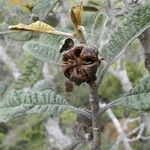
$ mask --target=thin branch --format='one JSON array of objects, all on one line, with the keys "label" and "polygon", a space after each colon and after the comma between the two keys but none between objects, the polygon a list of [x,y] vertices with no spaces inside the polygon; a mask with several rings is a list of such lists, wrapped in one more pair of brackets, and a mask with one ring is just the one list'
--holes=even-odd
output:
[{"label": "thin branch", "polygon": [[127,134],[127,137],[133,136],[132,135],[137,133],[140,129],[139,125],[138,127],[134,129],[130,132]]},{"label": "thin branch", "polygon": [[109,68],[109,72],[116,77],[117,77],[121,84],[124,91],[127,92],[131,90],[133,88],[132,85],[131,81],[130,81],[126,70],[123,65],[122,59],[120,59],[117,61],[118,65],[116,69],[115,69],[111,67]]},{"label": "thin branch", "polygon": [[114,101],[109,103],[104,106],[99,110],[98,115],[102,114],[102,113],[111,108],[115,106],[119,105],[120,99],[118,99]]},{"label": "thin branch", "polygon": [[140,139],[145,129],[145,124],[143,122],[140,126],[140,129],[138,134],[135,138],[129,139],[127,140],[130,142],[134,142]]}]

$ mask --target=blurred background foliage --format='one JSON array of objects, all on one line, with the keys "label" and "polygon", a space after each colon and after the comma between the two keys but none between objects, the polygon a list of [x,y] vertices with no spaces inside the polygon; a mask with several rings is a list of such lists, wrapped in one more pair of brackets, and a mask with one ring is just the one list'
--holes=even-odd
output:
[{"label": "blurred background foliage", "polygon": [[[13,33],[7,29],[9,25],[21,23],[29,24],[37,20],[43,21],[57,28],[64,30],[72,30],[73,28],[69,18],[69,14],[68,11],[71,5],[77,2],[77,0],[22,0],[0,0],[0,33],[5,33],[0,35],[0,44],[5,50],[9,56],[17,66],[22,74],[18,79],[14,79],[14,78],[7,65],[0,59],[0,97],[4,96],[9,89],[17,89],[32,88],[36,83],[38,81],[44,78],[42,72],[43,63],[33,57],[22,49],[23,44],[27,41],[40,38],[48,42],[47,40],[43,39],[44,35],[26,32],[17,32]],[[51,149],[48,139],[48,135],[45,126],[48,119],[47,115],[43,116],[37,114],[35,115],[20,117],[6,123],[0,123],[0,150],[47,150]],[[76,106],[83,106],[88,105],[88,99],[87,90],[84,84],[79,87],[73,85],[73,92],[66,92],[65,84],[67,80],[58,68],[50,64],[49,69],[50,74],[54,76],[54,82],[57,93],[64,95],[70,103]],[[144,61],[141,49],[137,41],[135,41],[130,45],[129,50],[124,54],[125,59],[124,63],[130,80],[135,87],[139,82],[147,73],[146,69],[144,67]],[[104,102],[109,102],[121,96],[124,92],[118,79],[108,72],[105,77],[103,82],[99,90]],[[92,7],[92,11],[91,9],[85,12],[82,19],[82,23],[89,33],[95,17],[98,12],[105,12],[105,2],[102,0],[84,0],[84,6]],[[111,122],[105,113],[102,118],[105,127],[103,132],[102,145],[102,150],[109,150],[116,137],[116,133]],[[76,115],[70,112],[63,112],[60,117],[60,125],[63,132],[69,134],[72,138],[72,128],[75,123]],[[114,11],[118,16],[117,17],[118,21],[124,17],[125,13],[124,5],[121,0],[112,0]],[[126,111],[123,107],[113,109],[114,113],[120,120],[124,118]],[[145,143],[141,141],[134,144],[135,149],[142,149],[148,150],[149,146],[149,142]],[[134,112],[129,112],[127,116],[135,116],[138,114]],[[108,26],[108,32],[113,30],[109,21]]]}]

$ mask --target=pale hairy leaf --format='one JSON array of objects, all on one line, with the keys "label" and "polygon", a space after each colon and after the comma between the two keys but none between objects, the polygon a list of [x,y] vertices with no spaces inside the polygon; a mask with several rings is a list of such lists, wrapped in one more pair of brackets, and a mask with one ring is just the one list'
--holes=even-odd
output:
[{"label": "pale hairy leaf", "polygon": [[150,76],[149,76],[146,78],[138,85],[128,93],[124,95],[124,96],[119,99],[119,104],[124,106],[133,110],[141,111],[150,110]]},{"label": "pale hairy leaf", "polygon": [[32,91],[40,91],[38,92],[43,91],[50,89],[51,87],[50,88],[50,83],[46,80],[41,80],[37,82],[32,89]]},{"label": "pale hairy leaf", "polygon": [[38,0],[33,8],[32,12],[38,16],[40,20],[43,20],[50,11],[52,11],[52,8],[53,10],[55,3],[58,1],[56,0]]},{"label": "pale hairy leaf", "polygon": [[98,48],[103,37],[106,25],[107,19],[107,15],[106,17],[103,13],[99,13],[96,17],[95,21],[93,25],[91,35],[93,43],[94,44],[98,46]]},{"label": "pale hairy leaf", "polygon": [[27,43],[22,47],[29,52],[35,57],[40,60],[45,61],[52,64],[58,64],[60,62],[62,54],[60,53],[59,52],[54,45],[51,44],[51,45],[40,43],[37,41],[31,41]]},{"label": "pale hairy leaf", "polygon": [[55,91],[50,90],[31,92],[29,93],[22,90],[17,91],[13,90],[12,90],[5,96],[4,101],[0,103],[0,121],[2,121],[4,122],[9,120],[15,117],[27,114],[38,113],[47,113],[52,115],[56,115],[67,109],[71,110],[75,112],[81,113],[89,117],[90,117],[90,115],[89,113],[84,111],[83,109],[77,108],[68,104],[68,103],[64,98],[57,94],[56,93]]},{"label": "pale hairy leaf", "polygon": [[10,91],[6,96],[3,102],[1,103],[0,104],[0,120],[3,118],[10,118],[10,119],[16,116],[23,115],[21,114],[38,113],[46,112],[50,114],[57,114],[65,110],[68,104],[66,100],[61,97],[61,96],[56,94],[54,91],[48,90],[42,92],[38,92],[28,93],[21,90],[19,91]]},{"label": "pale hairy leaf", "polygon": [[101,53],[102,53],[103,56],[108,63],[108,66],[113,62],[119,58],[121,54],[125,51],[132,41],[136,38],[144,31],[148,28],[150,27],[150,4],[144,4],[135,9],[134,11],[128,14],[126,18],[122,21],[120,25],[118,25],[116,29],[110,37],[108,45],[105,46]]}]

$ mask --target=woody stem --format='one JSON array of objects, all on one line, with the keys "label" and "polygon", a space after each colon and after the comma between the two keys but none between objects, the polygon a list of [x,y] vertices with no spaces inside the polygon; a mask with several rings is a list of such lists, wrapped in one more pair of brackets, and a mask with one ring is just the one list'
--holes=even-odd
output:
[{"label": "woody stem", "polygon": [[98,87],[95,82],[89,85],[89,98],[91,107],[92,117],[92,123],[93,135],[93,139],[91,145],[91,150],[100,150],[101,136],[100,120],[98,113],[100,108],[99,109],[98,93]]}]

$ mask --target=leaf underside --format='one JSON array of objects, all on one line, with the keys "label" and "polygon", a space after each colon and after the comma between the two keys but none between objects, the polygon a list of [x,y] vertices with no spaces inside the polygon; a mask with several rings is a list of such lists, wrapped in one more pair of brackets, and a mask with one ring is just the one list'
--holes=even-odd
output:
[{"label": "leaf underside", "polygon": [[150,4],[146,4],[140,6],[128,15],[121,23],[116,29],[111,36],[109,41],[108,45],[103,48],[101,52],[102,55],[108,63],[109,66],[112,62],[113,62],[125,51],[132,41],[136,38],[145,30],[150,27]]},{"label": "leaf underside", "polygon": [[150,110],[150,76],[146,78],[142,81],[142,82],[128,93],[124,95],[124,96],[119,99],[119,104],[121,104],[121,105],[131,109],[133,110],[142,111]]},{"label": "leaf underside", "polygon": [[7,121],[13,118],[24,114],[39,113],[47,112],[47,113],[55,115],[65,110],[68,104],[66,100],[61,97],[61,96],[56,94],[54,91],[48,90],[47,90],[43,92],[39,92],[27,93],[21,90],[19,91],[10,91],[7,95],[2,103],[0,103],[0,121]]},{"label": "leaf underside", "polygon": [[[62,38],[62,37],[55,36],[49,35],[51,36],[46,35],[44,36],[46,37],[42,36],[43,37],[46,41],[45,41],[41,39],[43,38],[40,38],[39,41],[30,41],[25,44],[23,48],[27,51],[29,52],[35,57],[40,60],[45,61],[51,64],[59,64],[59,63],[61,59],[62,54],[60,53],[59,52],[59,44]],[[48,41],[49,42],[45,42],[47,41],[47,39]],[[46,38],[47,37],[49,38]]]}]

